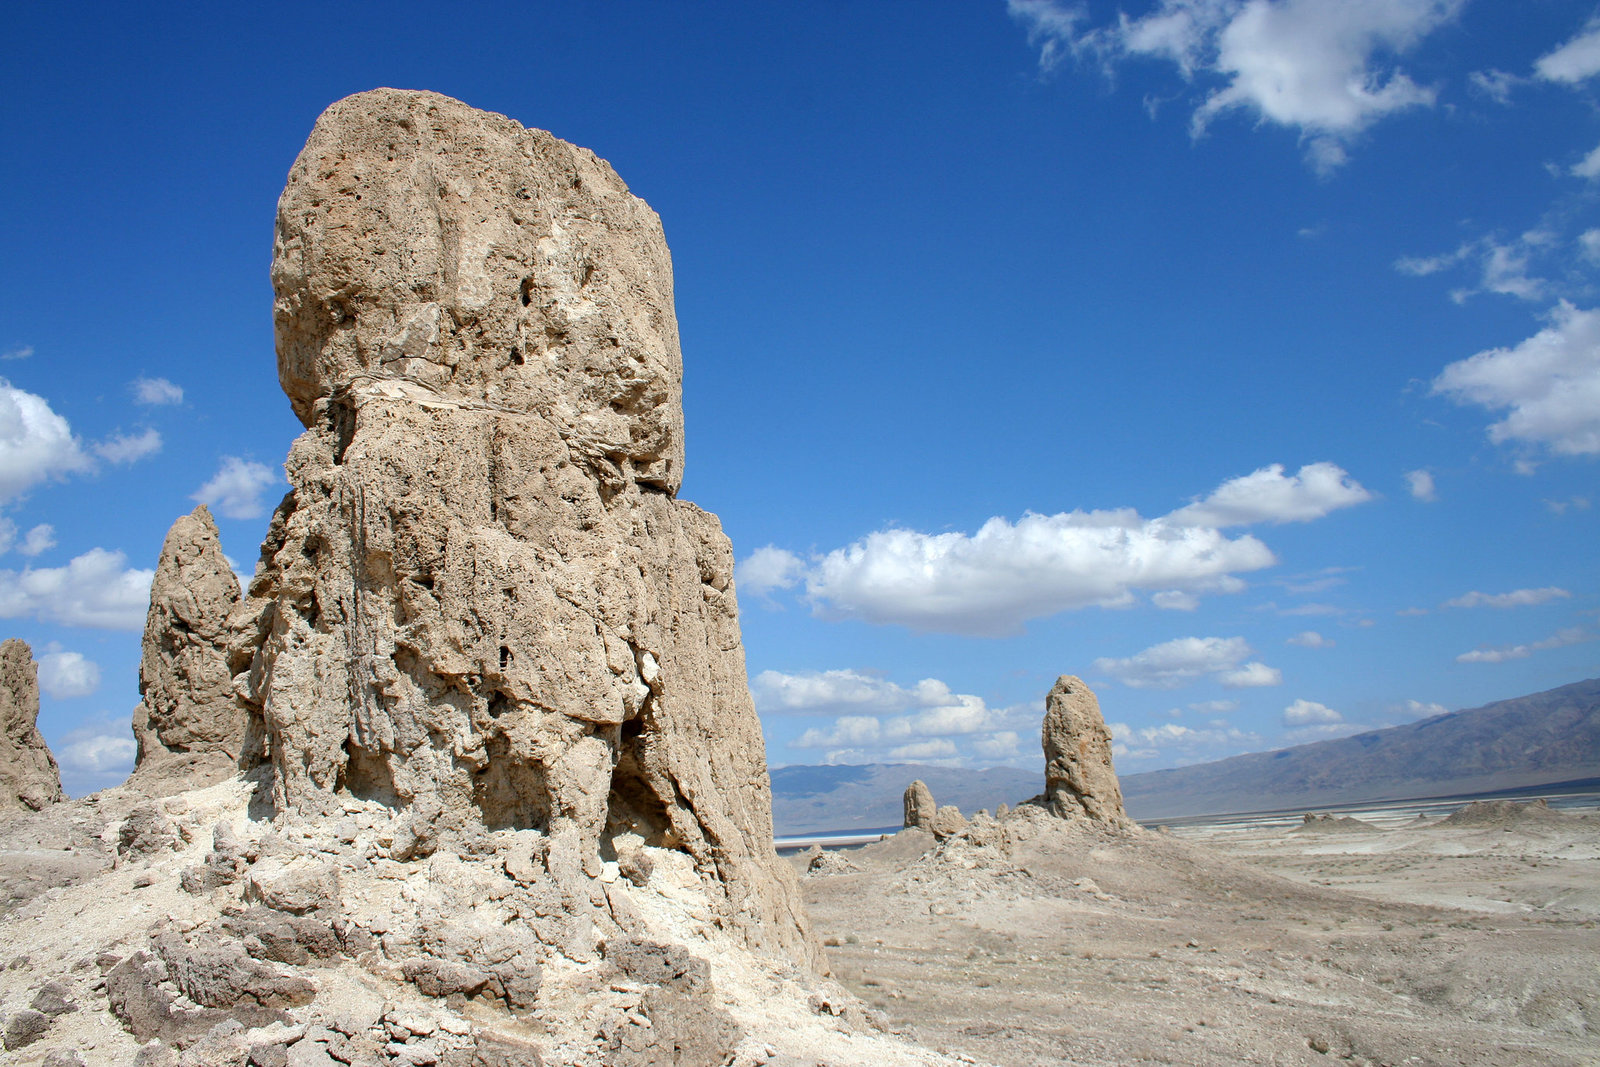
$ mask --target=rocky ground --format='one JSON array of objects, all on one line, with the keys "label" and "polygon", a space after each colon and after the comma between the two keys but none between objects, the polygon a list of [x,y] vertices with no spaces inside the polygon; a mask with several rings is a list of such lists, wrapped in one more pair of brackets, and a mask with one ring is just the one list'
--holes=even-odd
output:
[{"label": "rocky ground", "polygon": [[983,817],[940,845],[924,831],[907,831],[882,842],[824,858],[800,856],[809,911],[837,978],[906,1033],[933,1048],[996,1064],[1594,1064],[1600,1057],[1600,819],[1513,807],[1448,822],[1392,813],[1379,825],[1360,819],[1211,824],[1166,832],[1098,829],[1023,807],[1000,824]]},{"label": "rocky ground", "polygon": [[152,803],[126,787],[0,819],[0,1012],[7,1065],[141,1067],[532,1067],[537,1064],[812,1067],[813,1063],[927,1065],[956,1062],[885,1033],[885,1021],[835,983],[749,950],[725,928],[689,856],[676,850],[642,847],[624,863],[609,862],[582,900],[569,899],[540,864],[538,833],[508,831],[490,834],[473,849],[417,855],[386,808],[356,800],[324,825],[286,826],[252,816],[256,782],[235,779]]}]

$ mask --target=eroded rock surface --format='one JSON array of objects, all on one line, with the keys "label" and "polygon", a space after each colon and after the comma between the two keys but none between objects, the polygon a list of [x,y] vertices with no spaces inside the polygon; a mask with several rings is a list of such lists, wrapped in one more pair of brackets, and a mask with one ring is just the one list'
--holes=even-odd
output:
[{"label": "eroded rock surface", "polygon": [[646,844],[687,850],[720,901],[720,920],[744,932],[751,945],[814,959],[792,875],[772,853],[770,798],[760,729],[747,687],[728,541],[714,517],[675,496],[683,471],[681,372],[669,257],[658,218],[594,153],[436,94],[379,89],[337,102],[323,114],[291,172],[279,206],[273,272],[280,379],[306,429],[285,463],[293,490],[275,514],[248,597],[235,616],[232,668],[270,753],[274,804],[292,817],[336,812],[343,797],[375,801],[408,816],[388,854],[397,860],[468,846],[486,831],[531,830],[541,836],[538,859],[575,900],[614,855]]},{"label": "eroded rock surface", "polygon": [[1132,825],[1125,812],[1120,787],[1112,764],[1112,738],[1093,691],[1077,676],[1061,675],[1048,695],[1041,737],[1046,763],[1046,800],[1053,814],[1063,817],[1086,817],[1096,821],[1119,826]]},{"label": "eroded rock surface", "polygon": [[133,715],[133,728],[138,747],[135,783],[153,793],[174,792],[217,782],[235,772],[246,743],[250,715],[234,691],[228,649],[232,635],[228,620],[240,601],[239,584],[221,549],[217,527],[205,504],[174,522],[165,539],[151,589],[140,670],[141,701]]},{"label": "eroded rock surface", "polygon": [[19,639],[9,639],[0,644],[0,810],[39,810],[64,798],[57,764],[37,727],[39,708],[37,668],[27,643]]},{"label": "eroded rock surface", "polygon": [[930,789],[922,780],[916,779],[908,786],[904,795],[904,828],[932,829],[937,806]]}]

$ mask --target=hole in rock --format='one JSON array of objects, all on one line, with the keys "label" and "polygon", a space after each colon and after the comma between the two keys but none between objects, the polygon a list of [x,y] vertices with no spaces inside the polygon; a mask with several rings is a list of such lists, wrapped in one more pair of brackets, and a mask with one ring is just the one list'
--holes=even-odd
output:
[{"label": "hole in rock", "polygon": [[364,748],[347,740],[345,744],[347,759],[342,772],[343,780],[339,787],[357,799],[379,803],[392,809],[402,806],[385,753]]},{"label": "hole in rock", "polygon": [[672,829],[666,805],[651,787],[645,772],[642,758],[647,744],[644,719],[635,719],[621,724],[617,744],[617,761],[614,767],[609,798],[608,818],[603,841],[604,852],[611,851],[610,841],[622,834],[637,834],[648,846],[677,847],[679,843]]},{"label": "hole in rock", "polygon": [[507,667],[512,658],[512,654],[510,650],[507,646],[502,645],[499,650],[499,667],[503,670]]},{"label": "hole in rock", "polygon": [[536,761],[513,756],[504,737],[498,736],[487,742],[487,762],[474,776],[474,801],[480,812],[485,828],[491,831],[506,829],[534,829],[545,832],[550,816],[550,803],[544,766]]},{"label": "hole in rock", "polygon": [[509,358],[512,364],[520,366],[525,364],[525,360],[523,355],[518,347],[512,346],[509,351]]},{"label": "hole in rock", "polygon": [[532,298],[532,293],[536,283],[533,277],[529,276],[522,280],[520,288],[520,299],[523,306],[530,306]]}]

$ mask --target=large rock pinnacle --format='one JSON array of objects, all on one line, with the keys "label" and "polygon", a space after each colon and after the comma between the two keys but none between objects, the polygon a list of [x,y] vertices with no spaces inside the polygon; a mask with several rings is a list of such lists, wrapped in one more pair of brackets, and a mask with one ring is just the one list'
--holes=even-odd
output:
[{"label": "large rock pinnacle", "polygon": [[729,543],[715,517],[675,497],[683,469],[681,374],[670,261],[658,218],[594,153],[437,94],[379,89],[334,103],[319,119],[279,200],[273,273],[279,378],[305,428],[285,463],[293,490],[275,514],[248,597],[235,616],[232,667],[266,744],[277,810],[292,818],[334,812],[344,797],[378,801],[410,816],[413,855],[498,830],[538,830],[544,865],[577,899],[606,862],[643,843],[689,852],[727,925],[754,945],[814,959],[792,872],[774,856],[763,741],[746,682]]},{"label": "large rock pinnacle", "polygon": [[177,520],[167,534],[152,583],[140,671],[141,701],[132,716],[138,749],[135,783],[153,792],[205,785],[234,773],[247,740],[248,710],[234,692],[228,654],[230,640],[229,617],[240,601],[239,583],[222,552],[217,527],[208,509],[203,505]]},{"label": "large rock pinnacle", "polygon": [[1082,817],[1116,826],[1132,826],[1125,812],[1120,787],[1112,764],[1112,739],[1092,690],[1077,676],[1061,675],[1048,695],[1041,737],[1046,763],[1046,799],[1052,812],[1061,817]]},{"label": "large rock pinnacle", "polygon": [[27,642],[13,638],[0,643],[0,810],[38,810],[64,799],[57,764],[36,726],[40,707],[36,665]]}]

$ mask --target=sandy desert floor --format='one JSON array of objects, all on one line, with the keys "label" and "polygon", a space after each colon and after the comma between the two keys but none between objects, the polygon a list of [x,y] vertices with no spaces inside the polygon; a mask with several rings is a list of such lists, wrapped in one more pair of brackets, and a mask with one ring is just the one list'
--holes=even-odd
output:
[{"label": "sandy desert floor", "polygon": [[804,874],[808,907],[837,979],[912,1038],[983,1064],[1600,1064],[1600,817],[1593,808],[1489,810],[1468,826],[1422,817],[1414,806],[1304,823],[1298,818],[1231,819],[1158,831],[1111,832],[1055,820],[1024,807],[1002,823],[976,819],[969,834],[938,845],[919,830],[834,855],[829,866],[856,869]]}]

